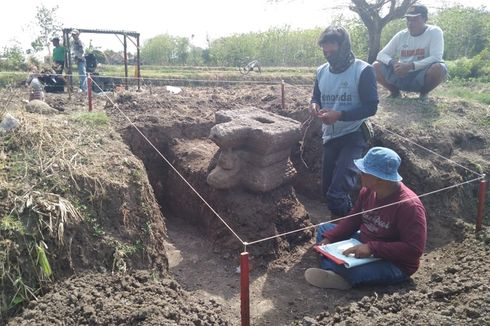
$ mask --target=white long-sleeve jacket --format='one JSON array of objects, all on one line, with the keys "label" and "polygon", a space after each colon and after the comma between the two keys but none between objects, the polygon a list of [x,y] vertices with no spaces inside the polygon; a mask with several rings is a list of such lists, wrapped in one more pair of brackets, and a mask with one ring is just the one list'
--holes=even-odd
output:
[{"label": "white long-sleeve jacket", "polygon": [[397,33],[381,51],[377,54],[377,60],[385,64],[389,64],[392,59],[397,59],[401,62],[408,63],[413,62],[414,64],[415,70],[420,70],[435,62],[443,62],[444,42],[442,30],[439,27],[431,25],[426,25],[427,27],[423,34],[413,37],[410,34],[407,28]]}]

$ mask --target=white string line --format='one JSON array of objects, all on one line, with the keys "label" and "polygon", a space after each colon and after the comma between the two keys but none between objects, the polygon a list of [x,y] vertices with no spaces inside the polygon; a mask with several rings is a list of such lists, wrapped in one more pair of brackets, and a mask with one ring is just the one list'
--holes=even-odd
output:
[{"label": "white string line", "polygon": [[[118,105],[114,103],[110,97],[104,94],[107,98],[117,109],[126,119],[150,145],[163,159],[172,169],[191,189],[208,207],[221,221],[233,234],[242,244],[246,244],[238,235],[211,206],[199,193],[179,172],[170,162],[155,146],[143,133],[119,107]],[[102,90],[98,84],[92,80],[93,83],[102,91]]]},{"label": "white string line", "polygon": [[312,89],[312,84],[293,84],[285,82],[285,84],[295,88],[299,89],[303,91],[305,89],[299,88],[302,87],[311,87]]},{"label": "white string line", "polygon": [[[485,179],[485,175],[476,172],[458,163],[435,152],[411,140],[393,132],[382,126],[378,124],[375,124],[385,130],[425,150],[456,165],[470,172],[479,176],[478,178],[474,179],[458,184],[427,193],[417,196],[419,198],[442,191],[450,189],[456,187],[479,180]],[[358,215],[358,214],[349,215],[333,220],[321,223],[311,226],[287,232],[278,235],[265,238],[251,242],[247,242],[246,245],[250,245],[262,242],[283,236],[314,228],[323,224],[330,223]],[[412,199],[410,197],[409,199],[390,204],[372,209],[364,212],[368,212],[372,211],[393,205]],[[296,85],[287,84],[297,88]],[[303,86],[302,84],[297,86]]]},{"label": "white string line", "polygon": [[[205,200],[175,168],[160,152],[139,129],[120,109],[106,94],[104,94],[109,100],[129,122],[142,136],[172,168],[181,178],[198,196],[213,212],[238,239],[245,246],[267,241],[272,239],[291,234],[317,227],[321,225],[338,221],[359,215],[360,213],[349,215],[336,219],[321,223],[311,226],[294,230],[277,235],[249,242],[244,242],[210,205]],[[465,182],[443,188],[417,196],[416,197],[420,198],[457,187],[476,181],[484,179],[486,175],[481,175],[466,168],[468,170],[480,176],[479,177]],[[414,197],[368,210],[362,212],[369,212],[405,202],[413,199]],[[94,83],[101,90],[102,90],[95,81]],[[433,153],[439,156],[444,157],[436,153]],[[419,145],[421,147],[425,149],[423,146]],[[445,158],[450,161],[452,160]],[[427,150],[431,152],[428,148]]]},{"label": "white string line", "polygon": [[414,197],[412,197],[396,202],[360,212],[358,213],[349,215],[332,220],[324,222],[311,226],[306,227],[299,229],[283,233],[273,236],[257,240],[250,242],[245,242],[245,245],[251,245],[255,244],[276,238],[295,233],[317,227],[324,224],[331,223],[352,217],[357,216],[357,215],[374,211],[401,203],[412,200],[415,198],[419,198],[423,197],[454,188],[466,184],[480,180],[485,179],[485,175],[477,178],[454,185],[443,188]]},{"label": "white string line", "polygon": [[300,158],[302,162],[307,169],[309,168],[303,156],[306,138],[307,134],[313,120],[313,116],[309,115],[307,119],[301,125],[300,129],[305,131],[304,132],[301,140],[300,147]]},{"label": "white string line", "polygon": [[[398,134],[393,131],[390,130],[380,124],[373,122],[372,123],[378,126],[382,129],[385,130],[390,133],[397,136],[402,139],[430,153],[439,157],[470,172],[481,177],[483,174],[477,172],[469,168],[462,165],[462,164],[458,163],[453,160],[442,155],[419,144],[414,141],[413,141],[408,138]],[[287,84],[300,89],[300,88],[296,86],[304,86],[302,85],[295,85]]]},{"label": "white string line", "polygon": [[397,136],[406,141],[414,145],[435,155],[440,158],[441,158],[470,172],[481,177],[485,175],[480,173],[479,173],[468,168],[459,163],[456,162],[433,151],[415,142],[394,132],[377,123],[372,123],[376,125],[390,133]]},{"label": "white string line", "polygon": [[[132,77],[104,75],[91,75],[97,77],[118,79],[125,80],[123,79],[134,80],[140,80],[144,82],[145,80],[156,81],[182,81],[191,82],[214,83],[228,83],[232,84],[234,83],[251,84],[274,85],[281,84],[281,81],[270,81],[248,80],[232,80],[210,79],[178,79],[172,78],[150,77]],[[5,72],[1,71],[0,74],[13,75],[29,75],[29,72]],[[47,76],[72,77],[78,77],[78,74],[51,74],[51,73]],[[40,75],[43,73],[35,73]],[[88,76],[88,72],[86,76]]]}]

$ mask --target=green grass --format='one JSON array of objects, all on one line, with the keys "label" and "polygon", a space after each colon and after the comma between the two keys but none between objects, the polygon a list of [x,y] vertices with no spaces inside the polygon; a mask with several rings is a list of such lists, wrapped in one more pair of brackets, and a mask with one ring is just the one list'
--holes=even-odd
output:
[{"label": "green grass", "polygon": [[[239,72],[238,67],[201,67],[179,66],[149,66],[143,65],[141,68],[141,74],[142,78],[180,79],[199,80],[224,80],[239,81],[243,80],[247,81],[251,80],[258,81],[278,81],[285,80],[286,82],[305,83],[313,83],[313,79],[315,67],[262,67],[262,73],[252,72],[244,76]],[[101,75],[122,77],[125,74],[123,65],[104,65],[98,70]],[[135,77],[135,66],[128,66],[128,77]]]},{"label": "green grass", "polygon": [[22,222],[18,218],[11,215],[5,215],[0,221],[0,230],[3,232],[10,233],[14,232],[23,235],[27,232]]},{"label": "green grass", "polygon": [[490,105],[490,83],[479,80],[452,80],[446,82],[435,90],[436,94],[451,98],[459,98],[480,103],[486,105]]},{"label": "green grass", "polygon": [[12,71],[6,72],[2,71],[1,73],[0,71],[0,88],[6,87],[12,85],[22,85],[24,84],[27,77],[27,72],[22,72]]},{"label": "green grass", "polygon": [[79,113],[74,116],[73,119],[74,120],[78,122],[85,123],[96,126],[107,125],[109,121],[109,119],[105,112],[82,112],[84,113]]},{"label": "green grass", "polygon": [[482,123],[485,125],[490,126],[490,115],[487,116],[482,119]]}]

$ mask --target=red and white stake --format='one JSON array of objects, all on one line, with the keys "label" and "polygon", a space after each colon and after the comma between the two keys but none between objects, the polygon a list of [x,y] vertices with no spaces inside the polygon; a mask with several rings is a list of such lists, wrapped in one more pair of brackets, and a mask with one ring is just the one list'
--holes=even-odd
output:
[{"label": "red and white stake", "polygon": [[241,326],[250,326],[250,315],[249,292],[249,252],[242,252],[240,259],[240,278],[241,290],[240,294],[241,302]]},{"label": "red and white stake", "polygon": [[480,182],[479,191],[478,208],[477,215],[476,228],[476,232],[479,232],[482,228],[483,219],[485,202],[486,194],[487,181],[483,178]]},{"label": "red and white stake", "polygon": [[87,88],[88,100],[88,111],[91,112],[92,110],[92,79],[90,74],[87,74],[87,84],[88,90]]},{"label": "red and white stake", "polygon": [[286,106],[285,101],[285,83],[283,79],[281,82],[281,100],[282,110],[283,110],[287,109],[284,107]]}]

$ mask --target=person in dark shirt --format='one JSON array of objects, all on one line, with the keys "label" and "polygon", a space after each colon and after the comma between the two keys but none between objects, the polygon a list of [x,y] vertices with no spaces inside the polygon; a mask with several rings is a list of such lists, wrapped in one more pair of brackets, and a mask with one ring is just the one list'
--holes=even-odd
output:
[{"label": "person in dark shirt", "polygon": [[377,111],[378,97],[375,73],[372,66],[362,60],[356,59],[351,50],[351,45],[348,33],[343,27],[330,26],[320,35],[318,44],[322,49],[327,62],[318,68],[310,106],[310,113],[322,121],[323,156],[322,171],[322,194],[326,200],[333,217],[345,216],[352,207],[350,192],[355,188],[357,173],[352,160],[361,157],[367,149],[367,138],[364,131],[367,127],[367,118],[374,115]]},{"label": "person in dark shirt", "polygon": [[343,290],[362,285],[385,285],[394,284],[405,281],[419,268],[421,256],[425,248],[427,237],[427,232],[425,208],[416,194],[401,182],[403,178],[397,173],[401,162],[400,158],[393,150],[382,147],[372,147],[363,158],[353,161],[360,171],[362,188],[355,206],[350,213],[351,217],[345,218],[335,225],[330,223],[322,225],[317,229],[317,244],[328,244],[352,238],[359,240],[362,244],[355,246],[344,251],[343,255],[352,255],[357,258],[373,257],[382,258],[380,260],[349,268],[337,264],[322,256],[320,264],[322,268],[311,268],[305,271],[305,277],[308,282],[316,287],[339,289]]}]

